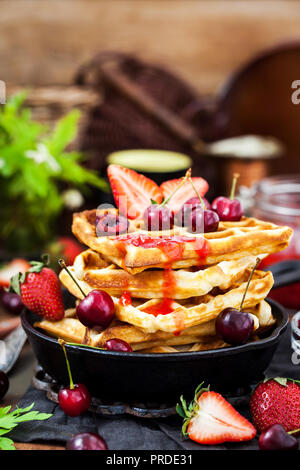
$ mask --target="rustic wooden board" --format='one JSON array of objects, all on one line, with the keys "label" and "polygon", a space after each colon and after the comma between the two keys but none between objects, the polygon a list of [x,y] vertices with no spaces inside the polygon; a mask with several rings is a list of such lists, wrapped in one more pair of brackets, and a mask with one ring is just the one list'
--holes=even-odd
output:
[{"label": "rustic wooden board", "polygon": [[110,49],[135,52],[146,59],[169,65],[203,92],[214,93],[231,71],[249,58],[258,51],[288,38],[299,37],[300,3],[292,0],[270,1],[238,1],[230,0],[210,1],[182,0],[42,0],[2,0],[0,20],[0,49],[1,79],[11,83],[33,85],[70,83],[78,66],[99,50]]}]

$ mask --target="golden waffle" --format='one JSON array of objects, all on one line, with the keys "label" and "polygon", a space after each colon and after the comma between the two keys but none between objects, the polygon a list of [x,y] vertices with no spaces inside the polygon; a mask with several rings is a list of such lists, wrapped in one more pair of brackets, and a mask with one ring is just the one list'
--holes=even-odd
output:
[{"label": "golden waffle", "polygon": [[[226,291],[222,291],[212,292],[203,296],[179,301],[171,300],[168,306],[170,313],[156,314],[162,309],[166,310],[160,299],[154,299],[130,305],[123,305],[119,301],[115,301],[116,317],[120,320],[134,325],[149,332],[154,332],[158,330],[173,332],[181,331],[186,328],[196,325],[200,325],[216,318],[223,309],[228,307],[239,308],[245,291],[249,274],[246,270],[244,280],[237,285]],[[255,271],[249,287],[243,308],[246,309],[256,305],[267,296],[273,284],[273,277],[271,272]],[[155,311],[156,315],[148,312]]]},{"label": "golden waffle", "polygon": [[[206,349],[213,349],[220,346],[220,340],[215,338],[215,322],[212,321],[183,330],[180,335],[176,336],[174,334],[161,331],[154,333],[147,333],[132,325],[121,322],[116,322],[100,333],[95,329],[88,330],[88,335],[86,327],[75,317],[75,309],[69,309],[66,317],[62,320],[55,322],[44,320],[35,323],[35,326],[40,328],[52,335],[70,342],[88,344],[94,347],[104,347],[107,340],[114,338],[119,338],[129,343],[134,351],[148,350],[154,348],[181,346],[181,350],[204,350],[204,344]],[[258,321],[255,321],[255,333],[257,334],[274,324],[275,321],[272,315],[270,306],[264,300],[256,306],[251,308],[251,312],[257,317]],[[195,345],[193,349],[186,345]],[[201,345],[197,347],[203,349],[195,349],[197,344]]]},{"label": "golden waffle", "polygon": [[[155,232],[149,232],[143,229],[143,221],[137,220],[130,221],[129,233],[117,236],[96,236],[96,209],[73,214],[73,220],[72,231],[78,239],[113,263],[133,274],[140,272],[148,268],[158,268],[171,267],[175,269],[203,265],[213,265],[225,260],[232,260],[251,255],[268,254],[280,251],[287,247],[293,231],[290,227],[277,225],[252,218],[244,218],[238,222],[220,222],[218,231],[204,234],[193,234],[188,232],[186,228],[176,226],[171,230]],[[97,211],[98,216],[109,210]],[[117,212],[112,208],[109,212]]]},{"label": "golden waffle", "polygon": [[[176,270],[146,270],[138,274],[133,275],[104,260],[99,253],[87,249],[75,258],[74,265],[69,268],[77,280],[82,281],[81,287],[86,294],[95,289],[102,289],[114,296],[121,296],[124,291],[130,292],[132,297],[149,299],[166,297],[171,297],[175,299],[181,299],[204,295],[214,288],[219,287],[223,290],[229,287],[242,276],[245,270],[255,265],[257,259],[251,255],[240,260],[224,261],[205,269],[191,270],[186,269]],[[64,286],[76,296],[80,296],[80,292],[64,269],[60,274],[60,279]]]}]

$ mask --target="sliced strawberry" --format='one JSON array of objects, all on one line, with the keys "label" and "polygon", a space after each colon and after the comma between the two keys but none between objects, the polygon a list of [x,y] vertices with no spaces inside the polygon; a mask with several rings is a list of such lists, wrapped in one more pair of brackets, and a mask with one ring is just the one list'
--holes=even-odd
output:
[{"label": "sliced strawberry", "polygon": [[216,444],[224,442],[245,441],[250,440],[256,435],[256,431],[252,424],[235,410],[230,403],[225,400],[221,395],[215,392],[204,392],[197,401],[199,408],[191,420],[187,429],[188,434],[191,439],[199,443],[206,444]]},{"label": "sliced strawberry", "polygon": [[141,218],[146,208],[151,205],[151,199],[159,203],[162,201],[162,192],[155,182],[141,174],[138,173],[133,170],[114,164],[108,167],[107,172],[114,197],[116,203],[121,213],[132,219]]},{"label": "sliced strawberry", "polygon": [[24,259],[20,258],[16,258],[10,262],[2,267],[0,270],[0,286],[3,287],[9,287],[10,283],[10,278],[19,273],[19,272],[24,273],[30,268],[30,264]]},{"label": "sliced strawberry", "polygon": [[[176,213],[188,199],[196,196],[195,192],[190,182],[187,180],[175,193],[167,204],[167,205],[172,211]],[[165,181],[160,187],[163,193],[164,199],[167,199],[176,189],[181,183],[182,179],[172,179],[174,180]],[[204,196],[209,188],[207,181],[200,177],[192,177],[193,183],[200,196]]]},{"label": "sliced strawberry", "polygon": [[181,405],[177,405],[177,410],[180,415],[185,418],[183,429],[183,433],[198,443],[211,445],[226,442],[246,441],[253,439],[256,434],[256,430],[252,424],[235,410],[230,403],[225,400],[220,394],[209,390],[209,388],[201,389],[202,383],[196,391],[194,400],[187,409],[185,402],[181,396]]}]

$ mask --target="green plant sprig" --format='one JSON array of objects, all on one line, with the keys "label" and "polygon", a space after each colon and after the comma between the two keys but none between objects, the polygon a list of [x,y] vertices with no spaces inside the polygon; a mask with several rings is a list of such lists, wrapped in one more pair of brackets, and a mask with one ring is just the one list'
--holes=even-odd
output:
[{"label": "green plant sprig", "polygon": [[11,411],[11,406],[4,407],[0,408],[0,450],[15,450],[15,448],[13,440],[7,437],[2,437],[11,431],[19,424],[23,422],[49,419],[53,414],[41,413],[38,411],[31,411],[34,406],[34,403],[25,408],[17,408]]}]

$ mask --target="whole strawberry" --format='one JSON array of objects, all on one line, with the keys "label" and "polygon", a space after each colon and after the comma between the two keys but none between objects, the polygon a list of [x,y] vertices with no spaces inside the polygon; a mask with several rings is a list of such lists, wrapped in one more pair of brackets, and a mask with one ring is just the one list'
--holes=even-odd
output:
[{"label": "whole strawberry", "polygon": [[271,378],[264,381],[259,384],[254,391],[250,401],[250,409],[253,422],[257,430],[262,432],[274,424],[281,424],[287,432],[295,430],[300,428],[300,386],[298,381],[284,378]]},{"label": "whole strawberry", "polygon": [[58,277],[54,271],[46,266],[49,262],[48,257],[43,257],[43,262],[32,261],[30,264],[31,266],[26,273],[20,273],[12,277],[10,287],[15,292],[20,295],[23,303],[26,307],[38,315],[48,320],[56,321],[61,320],[64,316],[64,307],[61,288]]}]

